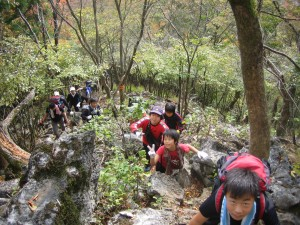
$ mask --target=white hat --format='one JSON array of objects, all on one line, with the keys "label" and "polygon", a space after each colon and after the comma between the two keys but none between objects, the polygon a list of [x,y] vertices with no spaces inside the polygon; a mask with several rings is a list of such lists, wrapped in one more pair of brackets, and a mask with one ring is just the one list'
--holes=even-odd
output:
[{"label": "white hat", "polygon": [[54,91],[54,96],[59,96],[59,92],[58,91]]},{"label": "white hat", "polygon": [[70,90],[71,91],[75,91],[76,90],[75,87],[71,87]]}]

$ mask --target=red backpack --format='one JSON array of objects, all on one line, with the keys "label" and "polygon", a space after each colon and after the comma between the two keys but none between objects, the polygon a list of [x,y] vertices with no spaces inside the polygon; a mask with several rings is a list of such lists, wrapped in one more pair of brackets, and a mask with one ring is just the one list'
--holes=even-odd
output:
[{"label": "red backpack", "polygon": [[65,106],[63,101],[61,100],[61,96],[58,96],[54,95],[56,96],[51,96],[49,100],[52,104],[53,103],[58,106],[61,111],[62,108],[63,110]]},{"label": "red backpack", "polygon": [[217,188],[217,191],[215,199],[215,203],[217,212],[220,212],[222,203],[222,200],[224,196],[224,192],[223,191],[224,187],[223,182],[225,181],[227,172],[234,168],[241,168],[248,169],[256,173],[260,179],[259,184],[260,192],[258,208],[255,218],[257,221],[262,218],[264,213],[265,207],[265,191],[269,191],[269,187],[271,182],[270,175],[270,165],[266,160],[262,160],[250,154],[246,153],[239,153],[237,152],[232,155],[226,156],[221,157],[218,161],[217,165],[218,169],[218,175],[217,182],[215,182],[214,189],[215,191]]}]

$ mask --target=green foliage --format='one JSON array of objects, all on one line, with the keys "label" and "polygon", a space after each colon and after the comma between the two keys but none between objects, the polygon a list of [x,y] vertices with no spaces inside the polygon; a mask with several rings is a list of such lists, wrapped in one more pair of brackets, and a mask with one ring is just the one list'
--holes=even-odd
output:
[{"label": "green foliage", "polygon": [[80,225],[80,211],[71,196],[66,193],[63,193],[61,197],[61,202],[63,202],[64,203],[60,206],[60,210],[58,215],[56,219],[55,220],[55,225],[70,224],[76,224]]},{"label": "green foliage", "polygon": [[203,110],[199,108],[195,109],[193,113],[188,115],[185,119],[185,122],[187,127],[187,131],[191,134],[197,134],[200,136],[204,137],[211,136],[214,134],[214,130],[211,130],[217,125],[218,121],[218,112],[214,109],[210,107],[206,107],[205,110]]},{"label": "green foliage", "polygon": [[185,121],[187,127],[186,131],[190,135],[196,135],[200,137],[211,137],[217,139],[221,138],[224,139],[229,139],[233,136],[243,139],[248,139],[249,133],[249,125],[238,125],[232,126],[231,123],[233,123],[233,117],[228,114],[227,121],[221,122],[221,115],[217,110],[212,107],[207,107],[203,110],[200,108],[194,106],[194,111],[186,116]]},{"label": "green foliage", "polygon": [[143,117],[144,115],[147,111],[148,108],[149,110],[150,105],[153,104],[153,100],[149,99],[151,100],[144,101],[142,97],[134,96],[133,99],[134,102],[132,106],[130,107],[126,107],[126,110],[124,111],[125,115],[124,115],[128,121],[136,121]]},{"label": "green foliage", "polygon": [[32,88],[38,89],[43,78],[42,72],[45,68],[45,64],[41,63],[41,59],[38,53],[37,45],[32,44],[32,41],[25,37],[21,36],[17,39],[13,38],[8,38],[1,42],[1,45],[5,53],[0,55],[0,62],[1,66],[0,75],[1,84],[0,88],[0,92],[5,94],[0,95],[0,105],[11,105],[16,102],[22,100],[22,97]]},{"label": "green foliage", "polygon": [[126,159],[124,153],[119,147],[114,147],[110,150],[112,150],[114,155],[111,160],[105,163],[105,168],[100,172],[99,181],[99,190],[102,195],[102,197],[100,201],[103,209],[107,212],[112,212],[112,210],[122,209],[127,208],[126,204],[128,199],[132,198],[138,200],[138,191],[146,176],[144,172],[144,166],[147,160],[145,158],[145,151],[140,151],[138,156],[130,156]]},{"label": "green foliage", "polygon": [[0,105],[11,105],[16,102],[21,100],[30,89],[35,88],[37,92],[37,98],[43,98],[43,97],[53,93],[53,90],[59,89],[64,90],[65,86],[66,86],[67,91],[70,84],[80,83],[93,73],[89,67],[89,63],[73,49],[68,45],[63,45],[55,51],[51,48],[40,51],[35,43],[33,43],[31,39],[21,36],[17,38],[7,38],[0,43],[5,53],[0,55],[0,61],[1,67],[0,74],[1,84],[0,91],[5,94],[0,96]]},{"label": "green foliage", "polygon": [[101,114],[103,115],[93,117],[93,118],[81,128],[84,130],[94,130],[96,134],[97,139],[107,144],[112,143],[114,143],[116,137],[114,134],[115,130],[119,130],[114,120],[110,114]]},{"label": "green foliage", "polygon": [[154,208],[161,209],[163,200],[164,199],[160,196],[153,196],[154,201],[152,203],[151,201],[151,206]]}]

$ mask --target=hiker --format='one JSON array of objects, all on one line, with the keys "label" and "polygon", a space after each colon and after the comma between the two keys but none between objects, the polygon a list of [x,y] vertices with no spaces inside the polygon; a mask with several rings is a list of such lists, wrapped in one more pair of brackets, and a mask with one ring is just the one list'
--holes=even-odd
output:
[{"label": "hiker", "polygon": [[61,94],[57,91],[54,91],[54,95],[50,97],[49,102],[52,103],[53,103],[58,106],[58,107],[62,113],[62,114],[64,118],[64,122],[68,124],[68,122],[66,121],[68,121],[65,108],[69,108],[69,106],[64,96],[65,95],[59,95]]},{"label": "hiker", "polygon": [[82,112],[81,116],[83,121],[86,122],[90,121],[94,116],[98,116],[101,115],[101,110],[99,105],[98,104],[98,100],[94,98],[91,98],[89,101],[89,105],[87,105],[83,106],[82,111]]},{"label": "hiker", "polygon": [[151,172],[158,171],[171,175],[174,169],[182,169],[184,162],[184,154],[191,151],[197,154],[199,158],[205,158],[208,156],[207,153],[199,151],[192,145],[179,143],[179,139],[180,135],[175,129],[169,129],[164,132],[163,137],[164,145],[160,147],[155,153],[154,149],[149,146],[147,146],[149,150],[148,154],[150,155]]},{"label": "hiker", "polygon": [[165,106],[164,120],[167,125],[170,129],[174,129],[178,131],[180,133],[182,132],[184,128],[183,125],[183,120],[179,113],[178,113],[175,111],[176,107],[174,103],[168,102],[167,102]]},{"label": "hiker", "polygon": [[72,112],[71,111],[73,105],[75,112],[78,112],[79,111],[80,103],[81,101],[80,96],[76,91],[75,87],[71,87],[70,90],[70,92],[67,97],[68,107],[69,105],[68,110],[68,112]]},{"label": "hiker", "polygon": [[148,154],[149,148],[148,150],[148,145],[152,146],[154,143],[154,147],[155,151],[162,145],[162,137],[165,130],[169,129],[167,125],[162,121],[163,117],[163,110],[160,106],[155,106],[151,109],[150,113],[150,117],[146,116],[139,120],[140,121],[135,122],[130,125],[131,132],[137,134],[138,130],[138,129],[142,129],[142,133],[143,148],[146,152],[146,158],[148,161],[148,163],[145,168],[145,172],[150,170],[150,157]]},{"label": "hiker", "polygon": [[60,124],[61,130],[64,131],[65,131],[65,124],[69,123],[69,122],[66,116],[63,111],[63,109],[60,109],[58,105],[54,103],[50,103],[46,110],[46,112],[42,119],[40,120],[39,125],[43,125],[44,121],[46,120],[48,116],[51,118],[51,121],[53,132],[56,137],[56,139],[58,139],[60,135],[58,129],[58,124]]},{"label": "hiker", "polygon": [[[222,225],[246,225],[257,224],[259,220],[258,214],[262,214],[261,218],[264,222],[265,225],[280,225],[274,205],[270,198],[266,194],[261,192],[259,182],[260,178],[256,173],[249,169],[245,168],[233,168],[226,173],[226,178],[223,184],[223,190],[218,193],[218,190],[212,193],[202,204],[199,208],[199,212],[190,220],[189,225],[216,225],[220,223]],[[264,197],[264,208],[261,206],[262,204],[260,200],[262,194]],[[216,206],[219,200],[220,208]]]},{"label": "hiker", "polygon": [[92,86],[91,88],[92,82],[93,81],[88,80],[87,82],[86,80],[86,85],[85,87],[80,89],[81,91],[81,101],[80,106],[83,107],[83,102],[86,101],[84,102],[88,103],[90,98],[91,98],[92,90]]},{"label": "hiker", "polygon": [[59,108],[64,109],[65,107],[69,108],[68,104],[64,96],[65,95],[60,95],[59,91],[54,91],[54,95],[50,97],[50,103],[53,103],[59,106]]}]

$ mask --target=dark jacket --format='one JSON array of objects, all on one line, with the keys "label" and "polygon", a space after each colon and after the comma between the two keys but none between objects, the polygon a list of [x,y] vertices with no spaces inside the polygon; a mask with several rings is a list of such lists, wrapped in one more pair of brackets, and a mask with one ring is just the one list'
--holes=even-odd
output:
[{"label": "dark jacket", "polygon": [[183,121],[181,116],[177,113],[176,112],[170,117],[168,117],[165,113],[164,115],[164,119],[167,126],[171,129],[175,129],[180,131],[181,133],[184,128],[182,122]]},{"label": "dark jacket", "polygon": [[99,116],[101,114],[100,107],[98,104],[96,108],[92,108],[90,105],[86,105],[82,108],[82,112],[81,116],[84,121],[88,121],[87,117],[90,115],[92,115],[92,117],[97,116]]},{"label": "dark jacket", "polygon": [[81,101],[80,96],[78,93],[75,93],[74,97],[70,92],[67,97],[67,101],[71,107],[72,106],[74,105],[75,106]]},{"label": "dark jacket", "polygon": [[49,116],[53,122],[60,122],[62,120],[63,116],[62,112],[63,113],[64,111],[63,110],[58,108],[58,106],[56,106],[55,109],[52,110],[48,107],[46,110],[46,112]]}]

